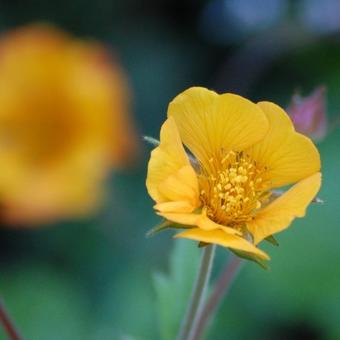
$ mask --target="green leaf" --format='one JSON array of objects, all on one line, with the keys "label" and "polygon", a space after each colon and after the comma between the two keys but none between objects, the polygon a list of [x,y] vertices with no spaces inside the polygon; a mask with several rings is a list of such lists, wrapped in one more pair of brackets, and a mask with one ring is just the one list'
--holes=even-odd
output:
[{"label": "green leaf", "polygon": [[159,327],[161,339],[166,340],[171,340],[175,339],[179,328],[185,313],[199,265],[200,255],[200,251],[196,244],[187,240],[176,240],[173,250],[170,256],[170,263],[169,274],[157,273],[153,275],[154,286],[156,291]]},{"label": "green leaf", "polygon": [[264,260],[263,260],[254,254],[239,250],[229,248],[234,254],[244,259],[249,260],[258,264],[262,268],[266,270],[270,269],[269,268]]},{"label": "green leaf", "polygon": [[274,235],[271,235],[269,236],[264,239],[270,243],[275,246],[279,246],[279,244],[277,240],[272,236]]}]

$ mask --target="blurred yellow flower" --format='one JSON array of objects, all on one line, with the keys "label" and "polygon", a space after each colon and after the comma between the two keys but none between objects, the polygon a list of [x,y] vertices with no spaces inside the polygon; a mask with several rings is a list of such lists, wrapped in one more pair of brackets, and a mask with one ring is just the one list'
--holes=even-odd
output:
[{"label": "blurred yellow flower", "polygon": [[95,42],[87,42],[75,39],[47,25],[33,25],[7,33],[0,38],[0,190],[1,217],[10,223],[33,223],[58,218],[66,218],[88,214],[97,207],[102,195],[102,183],[112,167],[121,166],[126,162],[134,149],[136,141],[130,121],[128,109],[128,91],[125,76],[119,65],[113,62],[104,47]]},{"label": "blurred yellow flower", "polygon": [[[319,153],[310,139],[296,132],[288,115],[278,106],[269,102],[254,103],[240,96],[228,93],[220,95],[204,88],[194,87],[183,92],[170,103],[168,110],[168,118],[162,126],[160,137],[160,145],[153,150],[149,161],[146,185],[150,195],[156,202],[155,209],[160,216],[186,229],[175,236],[227,247],[240,254],[261,259],[269,259],[268,255],[256,247],[259,242],[288,227],[294,218],[304,216],[306,208],[318,192],[321,181]],[[275,201],[270,194],[272,189],[288,185],[298,182]],[[193,156],[188,156],[181,142],[183,142]]]}]

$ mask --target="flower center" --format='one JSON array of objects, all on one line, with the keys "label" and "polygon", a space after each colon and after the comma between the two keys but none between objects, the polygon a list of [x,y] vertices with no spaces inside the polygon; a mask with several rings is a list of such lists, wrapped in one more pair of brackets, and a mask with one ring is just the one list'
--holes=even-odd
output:
[{"label": "flower center", "polygon": [[76,137],[78,132],[73,118],[75,115],[72,107],[67,98],[57,93],[48,96],[43,90],[40,96],[32,96],[28,100],[23,93],[23,104],[19,102],[5,117],[1,119],[0,140],[0,149],[12,154],[17,155],[21,162],[34,166],[47,165],[64,158],[72,148],[76,141]]},{"label": "flower center", "polygon": [[201,194],[200,197],[203,205],[207,210],[208,216],[218,223],[231,226],[234,226],[242,224],[250,219],[255,211],[259,209],[268,198],[270,194],[266,189],[269,184],[263,179],[263,175],[266,170],[264,167],[260,167],[250,156],[241,152],[230,151],[228,152],[221,151],[221,155],[215,158],[209,159],[209,169],[202,168],[200,179]]}]

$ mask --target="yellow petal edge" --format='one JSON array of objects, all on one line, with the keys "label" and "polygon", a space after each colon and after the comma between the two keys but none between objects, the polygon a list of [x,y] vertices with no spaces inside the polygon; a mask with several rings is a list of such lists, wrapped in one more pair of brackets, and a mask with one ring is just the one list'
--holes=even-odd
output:
[{"label": "yellow petal edge", "polygon": [[203,230],[199,228],[194,228],[185,231],[174,236],[176,238],[185,238],[202,242],[215,244],[230,248],[247,252],[255,255],[262,259],[266,260],[270,259],[268,255],[264,252],[243,238],[235,235],[225,233],[223,230],[215,230],[209,231]]},{"label": "yellow petal edge", "polygon": [[258,213],[251,222],[247,224],[248,229],[252,234],[254,239],[254,243],[257,244],[265,238],[271,235],[283,230],[288,227],[295,217],[303,217],[310,202],[314,199],[320,188],[321,182],[321,173],[317,173],[301,181],[288,190],[288,191],[274,201]]},{"label": "yellow petal edge", "polygon": [[254,103],[240,96],[228,93],[220,95],[214,92],[201,87],[192,87],[183,92],[179,95],[169,104],[168,113],[168,117],[174,117],[183,143],[187,146],[200,162],[206,165],[209,164],[209,159],[219,153],[221,149],[232,150],[242,150],[261,140],[265,135],[269,126],[268,120],[262,110]]},{"label": "yellow petal edge", "polygon": [[298,181],[314,174],[320,170],[320,156],[318,150],[309,138],[295,131],[293,124],[285,111],[276,104],[269,102],[261,102],[257,104],[262,110],[269,120],[269,129],[265,137],[259,142],[255,144],[247,151],[258,163],[267,168],[266,175],[266,179],[270,181],[270,187],[275,188],[294,183]]},{"label": "yellow petal edge", "polygon": [[[147,189],[150,195],[158,204],[161,203],[169,202],[167,207],[163,206],[164,209],[172,211],[177,206],[180,212],[187,211],[193,211],[199,204],[198,182],[196,174],[191,165],[188,157],[181,142],[180,137],[175,122],[172,118],[168,118],[164,123],[161,129],[160,138],[160,145],[151,152],[151,157],[148,166],[148,173],[146,183]],[[171,206],[170,202],[178,202]]]}]

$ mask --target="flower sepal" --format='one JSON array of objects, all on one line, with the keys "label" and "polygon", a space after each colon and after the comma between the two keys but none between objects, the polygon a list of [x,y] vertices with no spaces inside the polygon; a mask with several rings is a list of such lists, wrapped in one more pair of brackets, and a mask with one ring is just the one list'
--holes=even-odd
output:
[{"label": "flower sepal", "polygon": [[273,235],[271,235],[267,237],[266,236],[265,240],[275,246],[279,246],[279,244],[277,240],[275,239]]},{"label": "flower sepal", "polygon": [[211,244],[206,242],[200,241],[198,244],[199,249],[200,248],[203,248]]},{"label": "flower sepal", "polygon": [[166,220],[164,220],[164,221],[157,225],[151,229],[146,233],[146,237],[151,237],[160,232],[170,229],[183,229],[192,228],[192,226],[187,226],[170,221]]},{"label": "flower sepal", "polygon": [[262,268],[266,270],[269,270],[269,268],[264,260],[262,259],[258,256],[252,253],[247,252],[230,248],[228,249],[235,254],[237,256],[246,260],[248,260],[256,263]]}]

